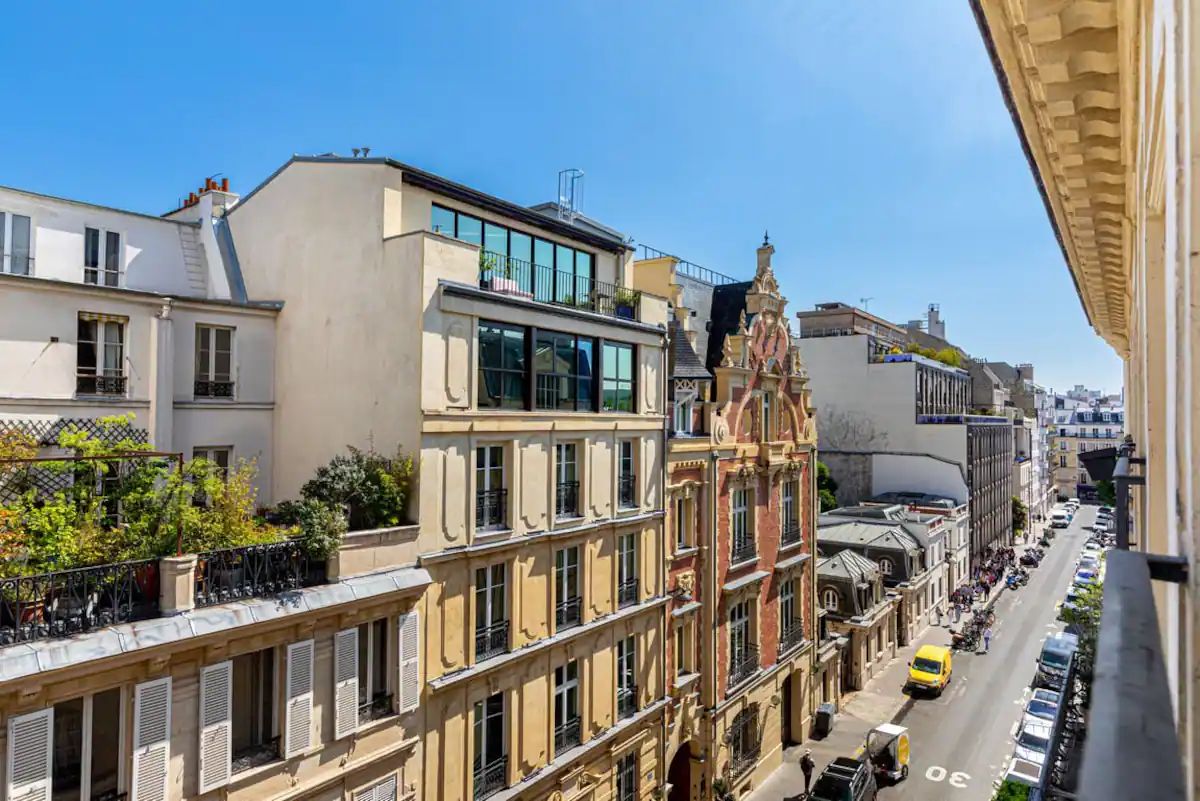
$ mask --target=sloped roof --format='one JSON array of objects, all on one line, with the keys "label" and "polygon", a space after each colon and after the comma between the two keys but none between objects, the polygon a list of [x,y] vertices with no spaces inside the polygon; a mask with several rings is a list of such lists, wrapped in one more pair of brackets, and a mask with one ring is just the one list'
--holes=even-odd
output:
[{"label": "sloped roof", "polygon": [[688,379],[708,379],[712,377],[699,358],[691,344],[681,324],[676,319],[672,318],[669,327],[669,336],[671,345],[670,354],[670,377]]},{"label": "sloped roof", "polygon": [[817,564],[818,575],[848,579],[854,583],[871,582],[877,579],[879,575],[878,567],[874,563],[852,550],[844,550],[819,560]]},{"label": "sloped roof", "polygon": [[889,547],[905,550],[918,550],[922,548],[920,541],[899,524],[888,521],[871,521],[821,516],[818,526],[818,544],[823,540],[827,542],[835,542],[845,545],[857,545],[877,547]]},{"label": "sloped roof", "polygon": [[[741,282],[714,287],[710,317],[710,329],[708,342],[706,367],[711,371],[720,365],[723,355],[724,340],[728,334],[737,332],[741,314],[746,308],[746,295],[752,286],[751,282]],[[751,322],[748,316],[747,325]]]}]

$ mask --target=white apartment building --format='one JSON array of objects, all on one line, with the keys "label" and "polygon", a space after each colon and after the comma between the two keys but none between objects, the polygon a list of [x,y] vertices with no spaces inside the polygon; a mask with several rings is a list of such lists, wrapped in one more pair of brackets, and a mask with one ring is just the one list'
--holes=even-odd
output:
[{"label": "white apartment building", "polygon": [[225,257],[223,212],[237,197],[214,186],[164,218],[10,188],[0,188],[0,427],[25,430],[45,447],[53,447],[64,424],[115,415],[133,415],[132,430],[158,450],[205,456],[226,465],[242,458],[257,461],[260,504],[271,501],[274,328],[281,304],[247,300],[235,263]]}]

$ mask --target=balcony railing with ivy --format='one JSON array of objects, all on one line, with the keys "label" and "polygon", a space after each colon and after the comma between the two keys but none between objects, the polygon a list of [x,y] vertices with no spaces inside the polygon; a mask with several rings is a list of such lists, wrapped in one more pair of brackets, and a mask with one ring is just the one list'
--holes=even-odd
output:
[{"label": "balcony railing with ivy", "polygon": [[480,253],[479,284],[481,288],[522,299],[632,320],[637,318],[642,293],[587,276],[556,269],[484,250]]},{"label": "balcony railing with ivy", "polygon": [[241,547],[211,551],[198,555],[195,573],[195,603],[198,608],[241,599],[269,597],[281,593],[325,583],[325,563],[309,559],[298,540],[285,540],[280,542],[249,545]]}]

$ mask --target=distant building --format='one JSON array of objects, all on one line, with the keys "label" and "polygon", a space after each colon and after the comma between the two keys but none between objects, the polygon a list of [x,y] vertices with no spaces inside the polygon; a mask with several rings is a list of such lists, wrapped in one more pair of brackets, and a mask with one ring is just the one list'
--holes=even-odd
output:
[{"label": "distant building", "polygon": [[843,691],[860,689],[895,656],[897,645],[895,636],[896,614],[900,599],[886,591],[882,574],[877,564],[852,549],[845,549],[820,558],[816,565],[819,602],[831,631],[848,639],[849,647],[844,651],[841,675]]},{"label": "distant building", "polygon": [[1097,490],[1087,470],[1079,459],[1080,454],[1107,448],[1114,448],[1123,440],[1125,419],[1123,408],[1099,405],[1086,406],[1075,399],[1061,399],[1064,407],[1056,410],[1054,432],[1051,443],[1051,457],[1054,463],[1055,489],[1059,499],[1075,497],[1083,501],[1097,501]]}]

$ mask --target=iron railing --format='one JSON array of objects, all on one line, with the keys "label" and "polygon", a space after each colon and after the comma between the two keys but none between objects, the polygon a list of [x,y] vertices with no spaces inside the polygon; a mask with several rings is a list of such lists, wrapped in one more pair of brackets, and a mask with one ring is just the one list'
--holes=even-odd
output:
[{"label": "iron railing", "polygon": [[755,765],[758,761],[760,753],[760,743],[756,742],[745,746],[737,751],[731,756],[730,765],[730,770],[735,777],[743,775]]},{"label": "iron railing", "polygon": [[802,624],[799,619],[794,619],[785,623],[782,629],[779,644],[779,653],[782,654],[789,652],[804,642],[804,632]]},{"label": "iron railing", "polygon": [[358,713],[358,721],[360,725],[386,717],[393,713],[393,694],[385,692],[378,692],[369,700],[359,704]]},{"label": "iron railing", "polygon": [[298,540],[290,539],[284,541],[217,550],[199,554],[195,574],[195,603],[198,608],[246,598],[267,597],[283,592],[325,583],[325,563],[309,559]]},{"label": "iron railing", "polygon": [[619,476],[618,483],[618,498],[619,506],[623,508],[630,508],[636,506],[636,476],[631,474],[627,474]]},{"label": "iron railing", "polygon": [[274,761],[280,757],[280,737],[276,736],[264,742],[250,745],[233,752],[231,768],[231,773],[236,774],[240,772],[264,765]]},{"label": "iron railing", "polygon": [[572,747],[577,746],[581,743],[581,723],[579,717],[575,717],[556,727],[554,732],[555,744],[555,750],[558,754]]},{"label": "iron railing", "polygon": [[755,559],[757,555],[756,550],[756,545],[753,536],[747,535],[740,537],[735,537],[733,543],[731,555],[731,563],[736,564]]},{"label": "iron railing", "polygon": [[123,375],[112,375],[78,374],[76,382],[76,394],[122,396],[126,394],[127,378]]},{"label": "iron railing", "polygon": [[474,801],[480,801],[507,787],[507,773],[508,761],[506,755],[497,758],[484,765],[480,760],[475,762],[473,774],[474,780]]},{"label": "iron railing", "polygon": [[760,666],[759,653],[756,645],[748,644],[733,652],[731,658],[728,686],[732,688],[746,681],[758,671]]},{"label": "iron railing", "polygon": [[620,582],[618,586],[618,606],[621,608],[638,603],[639,599],[639,579],[635,577]]},{"label": "iron railing", "polygon": [[507,489],[501,488],[500,489],[480,490],[476,492],[476,529],[493,528],[503,528],[507,522]]},{"label": "iron railing", "polygon": [[579,481],[559,481],[556,487],[556,517],[574,517],[578,515],[578,495]]},{"label": "iron railing", "polygon": [[642,292],[573,273],[483,250],[480,255],[479,280],[480,287],[492,291],[542,303],[578,309],[630,320],[636,320]]},{"label": "iron railing", "polygon": [[623,719],[634,715],[638,710],[638,689],[636,685],[628,685],[623,687],[619,687],[617,691],[617,704],[618,718]]},{"label": "iron railing", "polygon": [[795,544],[801,542],[801,528],[798,521],[786,521],[781,533],[781,544],[786,545]]},{"label": "iron railing", "polygon": [[157,559],[116,563],[49,573],[0,579],[0,646],[68,636],[108,626],[156,617],[159,613],[159,564]]},{"label": "iron railing", "polygon": [[234,398],[234,381],[199,380],[194,380],[194,397],[223,398]]},{"label": "iron railing", "polygon": [[640,245],[641,254],[640,258],[645,259],[670,258],[676,261],[675,269],[676,273],[715,286],[720,286],[734,283],[738,283],[737,279],[656,249],[646,245]]},{"label": "iron railing", "polygon": [[506,653],[509,649],[509,621],[505,620],[480,628],[476,628],[475,641],[475,653],[477,662],[499,654]]},{"label": "iron railing", "polygon": [[558,601],[556,608],[556,625],[557,629],[561,630],[573,627],[579,625],[581,621],[581,598],[577,596]]}]

